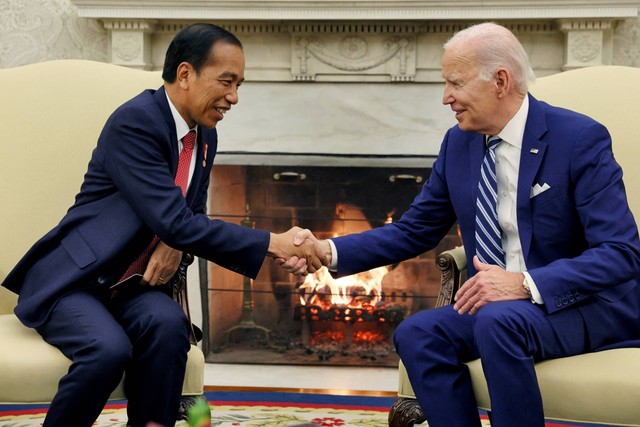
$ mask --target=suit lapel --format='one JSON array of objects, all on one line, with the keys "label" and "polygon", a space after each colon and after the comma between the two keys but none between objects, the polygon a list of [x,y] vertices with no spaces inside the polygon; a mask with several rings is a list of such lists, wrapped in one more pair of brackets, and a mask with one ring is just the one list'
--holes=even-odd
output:
[{"label": "suit lapel", "polygon": [[154,98],[159,107],[162,114],[162,117],[166,127],[166,131],[169,137],[169,147],[167,147],[170,158],[169,164],[172,177],[176,174],[179,156],[178,143],[176,132],[176,125],[171,112],[164,87],[160,87],[154,94]]},{"label": "suit lapel", "polygon": [[[481,174],[481,166],[486,149],[485,136],[481,134],[469,132],[467,141],[464,141],[464,146],[468,147],[468,160],[466,165],[462,165],[462,168],[467,167],[467,180],[461,179],[459,184],[467,187],[459,189],[464,193],[470,194],[469,202],[468,219],[475,226],[476,203],[478,192],[478,186]],[[476,242],[475,241],[475,233],[471,232],[466,238],[465,243],[468,243],[475,253]],[[460,176],[465,176],[465,170],[459,172]]]},{"label": "suit lapel", "polygon": [[477,198],[478,186],[481,174],[481,167],[484,157],[486,148],[485,135],[474,133],[469,142],[469,170],[471,174],[472,198],[474,209],[474,217],[475,215],[475,202]]},{"label": "suit lapel", "polygon": [[541,140],[547,131],[546,117],[540,103],[533,96],[529,95],[529,110],[523,138],[519,170],[519,174],[517,190],[517,206],[518,228],[525,261],[528,257],[532,236],[532,225],[533,221],[532,214],[530,196],[530,192],[543,161],[546,152],[547,144]]},{"label": "suit lapel", "polygon": [[[154,95],[156,101],[160,107],[164,121],[167,126],[167,132],[169,136],[169,143],[170,161],[169,163],[171,176],[175,176],[177,169],[179,158],[179,148],[176,133],[176,125],[167,100],[164,87],[160,87]],[[186,196],[187,205],[191,207],[194,202],[203,174],[206,169],[207,164],[203,162],[205,154],[205,147],[209,148],[205,142],[204,134],[205,130],[199,126],[197,131],[196,158],[196,164]]]}]

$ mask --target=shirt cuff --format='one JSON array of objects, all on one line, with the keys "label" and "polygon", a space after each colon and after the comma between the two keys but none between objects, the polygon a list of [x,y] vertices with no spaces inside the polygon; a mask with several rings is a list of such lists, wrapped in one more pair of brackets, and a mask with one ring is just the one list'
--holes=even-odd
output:
[{"label": "shirt cuff", "polygon": [[545,303],[544,302],[540,293],[535,283],[532,278],[528,272],[523,272],[529,285],[532,299],[535,303],[543,305]]},{"label": "shirt cuff", "polygon": [[331,250],[331,262],[329,266],[328,265],[328,270],[331,272],[337,272],[338,259],[338,255],[336,247],[334,243],[331,239],[327,239],[329,243]]}]

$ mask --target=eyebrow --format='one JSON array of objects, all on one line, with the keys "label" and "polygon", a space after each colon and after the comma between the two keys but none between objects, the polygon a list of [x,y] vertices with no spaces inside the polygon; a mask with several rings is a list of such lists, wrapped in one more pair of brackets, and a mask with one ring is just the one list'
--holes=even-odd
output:
[{"label": "eyebrow", "polygon": [[447,80],[454,83],[459,82],[461,79],[462,78],[461,73],[457,72],[451,72],[446,80]]},{"label": "eyebrow", "polygon": [[227,71],[223,71],[219,76],[219,78],[231,78],[234,80],[239,80],[240,83],[244,81],[244,78],[240,79],[238,77],[238,75],[232,72]]}]

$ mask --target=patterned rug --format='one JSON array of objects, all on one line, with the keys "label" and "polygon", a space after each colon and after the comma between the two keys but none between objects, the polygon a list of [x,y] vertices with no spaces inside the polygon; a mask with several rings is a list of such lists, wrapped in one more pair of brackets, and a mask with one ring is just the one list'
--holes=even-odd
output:
[{"label": "patterned rug", "polygon": [[[223,391],[209,391],[205,393],[211,407],[212,425],[218,427],[387,427],[388,410],[395,399],[394,397],[362,396],[349,396],[313,393],[269,392]],[[0,405],[0,427],[40,427],[46,413],[46,405]],[[123,400],[109,403],[93,427],[125,427],[126,419],[126,404]],[[575,424],[549,422],[546,427],[580,426]],[[483,426],[490,426],[486,416],[482,414]],[[186,423],[179,423],[179,427],[186,427]]]}]

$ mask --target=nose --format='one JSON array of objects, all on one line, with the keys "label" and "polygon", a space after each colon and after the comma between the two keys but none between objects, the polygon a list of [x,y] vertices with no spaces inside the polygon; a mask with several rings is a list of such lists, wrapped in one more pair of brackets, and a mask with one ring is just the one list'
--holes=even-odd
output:
[{"label": "nose", "polygon": [[233,105],[237,104],[239,100],[238,93],[238,88],[234,85],[226,95],[225,98],[229,103]]},{"label": "nose", "polygon": [[448,105],[454,103],[454,99],[452,95],[451,96],[451,91],[448,85],[445,85],[445,87],[443,93],[442,102],[444,105]]}]

